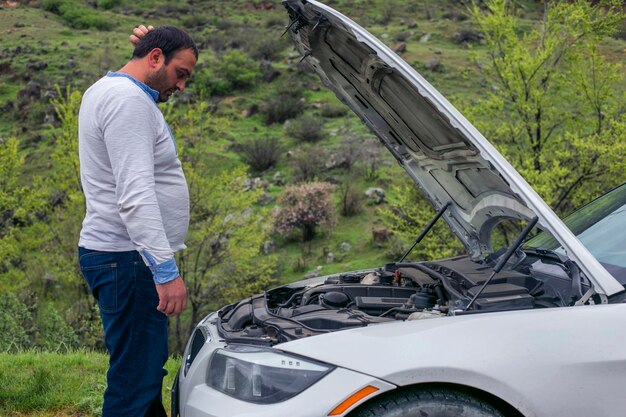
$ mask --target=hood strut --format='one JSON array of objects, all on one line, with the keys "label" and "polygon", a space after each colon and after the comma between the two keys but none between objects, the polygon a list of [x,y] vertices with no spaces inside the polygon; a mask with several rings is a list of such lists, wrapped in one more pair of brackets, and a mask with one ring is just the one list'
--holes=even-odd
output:
[{"label": "hood strut", "polygon": [[437,213],[436,215],[422,231],[417,238],[414,243],[411,247],[403,256],[397,263],[402,263],[405,259],[412,251],[416,246],[426,235],[450,206],[452,202],[447,202]]},{"label": "hood strut", "polygon": [[499,260],[488,279],[485,281],[479,290],[474,296],[464,310],[469,310],[475,301],[497,273],[499,273],[509,259],[513,254],[522,244],[527,236],[532,230],[538,222],[538,217],[534,217],[526,226],[513,244],[509,247],[507,251]]}]

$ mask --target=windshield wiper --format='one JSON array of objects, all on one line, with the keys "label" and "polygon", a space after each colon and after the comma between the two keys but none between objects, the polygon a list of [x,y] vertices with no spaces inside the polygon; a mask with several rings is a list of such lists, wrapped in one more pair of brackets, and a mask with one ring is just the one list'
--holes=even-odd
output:
[{"label": "windshield wiper", "polygon": [[470,308],[496,274],[500,272],[500,271],[513,254],[513,253],[519,249],[525,239],[534,227],[538,221],[538,217],[534,217],[526,226],[513,244],[508,248],[506,252],[498,261],[491,274],[471,300],[464,310],[466,311],[470,309]]}]

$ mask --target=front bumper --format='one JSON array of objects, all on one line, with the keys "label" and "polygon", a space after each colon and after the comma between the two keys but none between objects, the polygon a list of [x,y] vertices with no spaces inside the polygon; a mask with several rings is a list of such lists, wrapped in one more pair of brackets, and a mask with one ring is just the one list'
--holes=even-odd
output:
[{"label": "front bumper", "polygon": [[[262,405],[245,402],[229,396],[208,386],[206,382],[207,366],[214,350],[225,347],[224,341],[220,340],[214,322],[214,316],[210,316],[201,322],[209,336],[185,375],[183,365],[176,378],[172,392],[172,417],[179,413],[181,417],[229,417],[235,415],[239,417],[274,417],[279,416],[302,417],[319,417],[326,416],[349,396],[370,384],[378,389],[375,393],[357,403],[339,416],[343,416],[363,402],[379,394],[396,388],[396,386],[367,375],[343,368],[336,368],[322,379],[294,397],[279,403]],[[281,349],[279,344],[276,348]]]}]

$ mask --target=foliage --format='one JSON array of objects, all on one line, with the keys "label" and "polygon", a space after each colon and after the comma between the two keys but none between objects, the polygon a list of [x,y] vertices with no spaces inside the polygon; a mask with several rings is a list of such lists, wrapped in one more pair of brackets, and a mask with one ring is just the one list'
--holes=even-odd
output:
[{"label": "foliage", "polygon": [[290,136],[302,141],[311,143],[320,141],[324,137],[323,126],[323,120],[319,117],[309,114],[305,114],[295,119],[289,121],[286,125],[286,133]]},{"label": "foliage", "polygon": [[322,150],[308,147],[292,153],[290,164],[293,170],[293,178],[295,182],[310,182],[315,180],[322,172],[324,166],[325,152]]},{"label": "foliage", "polygon": [[209,67],[201,69],[194,74],[191,84],[196,91],[203,97],[207,97],[213,95],[225,95],[237,89],[247,89],[254,85],[261,76],[261,72],[257,63],[249,58],[246,54],[238,50],[231,50],[212,62]]},{"label": "foliage", "polygon": [[474,20],[485,35],[488,45],[489,64],[485,66],[485,74],[489,82],[494,84],[494,90],[488,97],[468,106],[466,113],[486,135],[507,157],[548,203],[562,212],[570,210],[587,199],[589,195],[596,195],[616,184],[626,167],[623,156],[626,149],[626,137],[624,129],[624,96],[617,94],[620,90],[618,83],[623,73],[620,64],[610,64],[600,55],[598,48],[603,38],[616,31],[624,16],[617,2],[559,1],[545,2],[543,19],[539,26],[527,31],[522,30],[521,20],[515,15],[515,3],[502,0],[486,0],[484,10],[475,4],[472,10]]},{"label": "foliage", "polygon": [[363,196],[360,190],[351,183],[343,183],[339,190],[340,202],[340,211],[342,216],[348,217],[353,216],[358,214],[362,211],[363,201]]},{"label": "foliage", "polygon": [[309,241],[313,239],[316,233],[316,229],[321,226],[329,227],[335,225],[334,212],[334,208],[330,196],[332,191],[332,187],[329,183],[318,182],[316,183],[306,183],[287,187],[278,199],[280,209],[276,211],[274,217],[276,230],[280,233],[289,233],[294,230],[298,229],[302,231],[302,237],[304,241]]},{"label": "foliage", "polygon": [[255,171],[262,172],[276,165],[282,152],[282,148],[278,139],[274,136],[267,136],[263,137],[255,138],[246,142],[242,146],[241,152],[244,162],[247,164]]},{"label": "foliage", "polygon": [[109,10],[121,5],[124,4],[125,0],[99,0],[97,3],[97,7],[105,10]]},{"label": "foliage", "polygon": [[209,153],[211,142],[223,135],[228,129],[228,120],[221,118],[211,117],[201,105],[197,108],[189,108],[179,122],[175,123],[177,137],[185,143],[179,154],[182,160],[190,191],[191,217],[187,241],[188,249],[178,255],[178,264],[187,285],[191,313],[189,320],[179,324],[186,327],[185,334],[175,341],[178,348],[182,348],[184,341],[202,315],[226,303],[260,292],[275,283],[276,256],[263,256],[261,251],[263,243],[269,239],[270,230],[268,213],[262,210],[255,211],[251,208],[262,194],[262,189],[243,191],[246,175],[244,167],[238,166],[216,173],[212,168],[214,162]]},{"label": "foliage", "polygon": [[15,294],[8,293],[0,295],[0,352],[18,352],[33,348],[39,348],[53,352],[64,352],[78,347],[79,341],[76,334],[66,321],[50,302],[40,307],[33,305],[29,307]]},{"label": "foliage", "polygon": [[269,125],[275,123],[283,123],[289,119],[294,118],[303,113],[305,106],[305,102],[302,96],[302,91],[297,87],[291,87],[290,85],[289,89],[285,88],[280,90],[269,98],[262,106],[262,110],[265,116],[265,123]]},{"label": "foliage", "polygon": [[27,307],[19,300],[17,296],[11,293],[0,294],[0,352],[14,352],[22,349],[29,345],[30,340],[29,333],[32,329],[33,323],[33,318],[31,313]]},{"label": "foliage", "polygon": [[45,205],[44,192],[41,187],[41,180],[34,177],[29,185],[22,185],[20,179],[23,173],[25,159],[23,153],[19,151],[19,141],[15,138],[9,138],[4,143],[0,143],[0,282],[7,286],[3,288],[14,290],[22,286],[23,282],[19,280],[14,280],[15,276],[10,273],[13,268],[19,267],[22,263],[25,249],[19,231],[37,221]]},{"label": "foliage", "polygon": [[[86,29],[93,28],[106,31],[113,29],[113,23],[110,18],[84,5],[79,0],[44,0],[43,5],[44,9],[57,14],[72,27],[76,29]],[[110,3],[112,8],[115,4],[115,0],[105,0],[103,8]]]},{"label": "foliage", "polygon": [[324,103],[320,108],[320,112],[321,116],[328,118],[337,118],[346,116],[348,114],[348,110],[345,106],[341,105],[342,106],[326,103]]}]

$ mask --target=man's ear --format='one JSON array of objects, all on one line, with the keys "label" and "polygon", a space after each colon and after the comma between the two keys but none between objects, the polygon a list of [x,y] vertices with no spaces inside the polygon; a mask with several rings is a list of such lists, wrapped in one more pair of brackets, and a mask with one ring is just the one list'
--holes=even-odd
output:
[{"label": "man's ear", "polygon": [[156,69],[160,68],[164,63],[164,55],[161,49],[159,48],[154,48],[147,54],[148,62],[151,68]]}]

